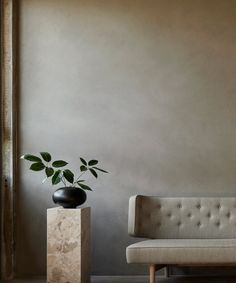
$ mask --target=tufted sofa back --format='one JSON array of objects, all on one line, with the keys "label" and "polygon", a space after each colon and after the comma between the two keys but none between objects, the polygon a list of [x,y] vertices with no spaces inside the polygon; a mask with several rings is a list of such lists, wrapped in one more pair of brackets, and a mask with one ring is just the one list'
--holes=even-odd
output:
[{"label": "tufted sofa back", "polygon": [[236,238],[236,197],[205,197],[199,198],[195,197],[187,198],[178,198],[180,197],[171,198],[136,195],[131,197],[129,201],[129,223],[128,228],[130,236],[149,238],[170,238],[174,239],[187,238],[199,239],[200,238]]}]

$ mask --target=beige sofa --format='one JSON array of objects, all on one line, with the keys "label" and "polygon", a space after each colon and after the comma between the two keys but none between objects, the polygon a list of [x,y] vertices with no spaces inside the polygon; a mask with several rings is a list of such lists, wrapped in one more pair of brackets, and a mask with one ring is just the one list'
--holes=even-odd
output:
[{"label": "beige sofa", "polygon": [[137,195],[131,197],[129,203],[129,220],[128,227],[129,235],[136,237],[147,238],[147,240],[138,242],[127,247],[126,251],[127,263],[146,264],[150,265],[150,282],[155,283],[155,271],[166,266],[177,265],[189,266],[194,265],[198,266],[203,265],[210,265],[214,266],[219,265],[236,265],[236,197],[228,197],[178,198],[166,198]]}]

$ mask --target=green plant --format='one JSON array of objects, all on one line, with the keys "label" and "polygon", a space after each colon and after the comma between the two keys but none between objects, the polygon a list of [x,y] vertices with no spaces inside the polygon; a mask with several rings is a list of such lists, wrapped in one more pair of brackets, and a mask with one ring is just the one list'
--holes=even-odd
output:
[{"label": "green plant", "polygon": [[85,180],[81,180],[81,177],[87,172],[91,173],[96,179],[98,176],[98,172],[108,173],[108,172],[98,167],[97,168],[98,161],[93,159],[88,161],[80,157],[81,164],[80,167],[80,173],[76,179],[75,174],[70,170],[66,168],[60,169],[65,166],[69,163],[63,160],[58,160],[52,161],[51,153],[45,152],[40,152],[41,157],[36,156],[31,154],[26,154],[20,157],[23,159],[32,162],[32,163],[29,169],[35,171],[40,171],[44,170],[46,177],[43,181],[44,183],[47,179],[51,178],[52,185],[56,185],[62,182],[66,187],[68,181],[71,186],[80,188],[84,190],[88,190],[93,191],[85,182],[84,184]]}]

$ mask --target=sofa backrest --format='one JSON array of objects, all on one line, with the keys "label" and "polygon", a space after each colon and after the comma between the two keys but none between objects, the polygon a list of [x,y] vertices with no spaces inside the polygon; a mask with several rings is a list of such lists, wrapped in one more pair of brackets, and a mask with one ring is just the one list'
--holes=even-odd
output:
[{"label": "sofa backrest", "polygon": [[129,219],[128,230],[130,235],[135,237],[152,238],[170,238],[174,239],[187,238],[193,238],[197,239],[202,238],[236,238],[236,197],[204,197],[200,198],[196,197],[182,197],[184,198],[177,197],[173,198],[165,197],[158,197],[137,195],[131,197],[129,201]]}]

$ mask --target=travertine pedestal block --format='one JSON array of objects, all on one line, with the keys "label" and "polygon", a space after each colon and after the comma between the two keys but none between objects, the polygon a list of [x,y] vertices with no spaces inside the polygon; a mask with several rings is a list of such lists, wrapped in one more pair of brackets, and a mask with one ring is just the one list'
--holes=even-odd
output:
[{"label": "travertine pedestal block", "polygon": [[61,207],[56,208],[47,209],[47,283],[90,283],[90,208],[72,209],[65,209]]}]

